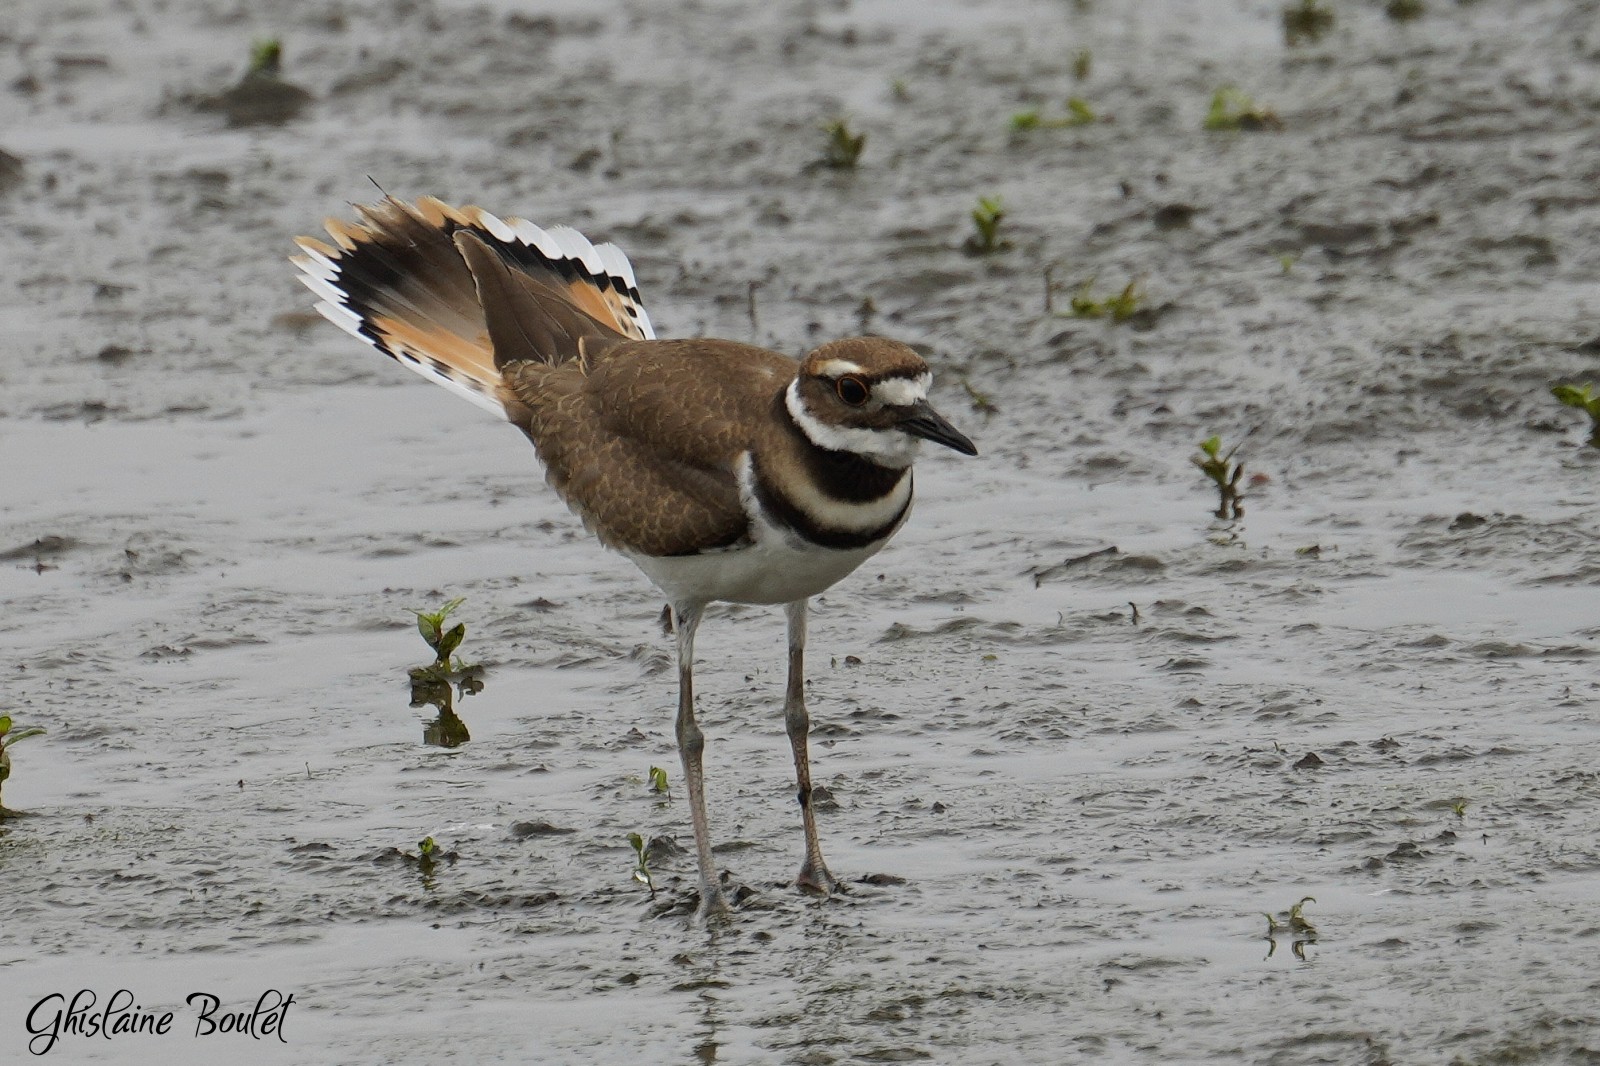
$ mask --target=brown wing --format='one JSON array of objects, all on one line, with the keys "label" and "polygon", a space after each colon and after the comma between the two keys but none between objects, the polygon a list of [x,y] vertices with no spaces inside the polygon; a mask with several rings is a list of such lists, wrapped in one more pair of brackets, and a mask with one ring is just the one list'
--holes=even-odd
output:
[{"label": "brown wing", "polygon": [[525,360],[554,365],[582,357],[584,339],[595,345],[621,341],[625,338],[613,328],[571,302],[565,286],[522,270],[502,252],[486,243],[477,233],[463,229],[454,233],[454,244],[471,273],[487,331],[494,365],[499,368]]},{"label": "brown wing", "polygon": [[630,341],[605,347],[583,360],[554,367],[530,361],[504,367],[506,386],[522,408],[516,420],[535,443],[553,486],[607,545],[657,556],[681,555],[737,543],[748,536],[748,521],[740,497],[736,466],[740,455],[751,450],[769,423],[771,407],[795,372],[796,362],[776,353],[721,340]]}]

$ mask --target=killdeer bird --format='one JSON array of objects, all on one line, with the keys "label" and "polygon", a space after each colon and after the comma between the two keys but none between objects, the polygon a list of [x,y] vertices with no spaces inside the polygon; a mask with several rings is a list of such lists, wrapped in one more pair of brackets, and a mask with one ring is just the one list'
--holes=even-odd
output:
[{"label": "killdeer bird", "polygon": [[871,336],[827,342],[800,360],[732,340],[656,340],[627,258],[612,244],[595,245],[568,227],[547,228],[428,198],[412,204],[389,198],[358,210],[360,222],[327,221],[334,244],[302,236],[296,262],[324,317],[400,363],[515,425],[532,441],[555,490],[603,543],[628,557],[666,594],[675,631],[679,685],[676,727],[697,851],[703,916],[727,911],[712,857],[702,774],[703,736],[694,714],[692,674],[695,633],[710,601],[786,605],[789,664],[784,718],[795,764],[806,847],[797,884],[824,895],[839,888],[821,853],[811,801],[803,663],[809,598],[832,586],[881,549],[907,518],[912,499],[912,462],[923,439],[975,456],[974,444],[928,405],[929,367],[909,346]]}]

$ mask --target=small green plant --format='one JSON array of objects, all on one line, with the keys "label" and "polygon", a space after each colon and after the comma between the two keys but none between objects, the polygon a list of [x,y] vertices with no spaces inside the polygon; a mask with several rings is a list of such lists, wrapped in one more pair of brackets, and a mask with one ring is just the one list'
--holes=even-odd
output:
[{"label": "small green plant", "polygon": [[1594,396],[1593,383],[1586,382],[1579,384],[1559,384],[1551,387],[1552,395],[1563,404],[1584,411],[1591,418],[1591,430],[1588,442],[1595,447],[1600,447],[1600,397]]},{"label": "small green plant", "polygon": [[431,887],[433,874],[436,870],[441,853],[433,838],[429,836],[418,842],[415,855],[403,854],[403,859],[414,864],[425,886]]},{"label": "small green plant", "polygon": [[1305,904],[1317,902],[1314,897],[1304,897],[1292,906],[1289,911],[1289,927],[1296,932],[1315,934],[1316,930],[1310,921],[1303,917],[1302,910]]},{"label": "small green plant", "polygon": [[1268,936],[1271,937],[1278,933],[1289,932],[1297,935],[1315,937],[1317,931],[1314,925],[1303,916],[1302,910],[1305,904],[1316,902],[1315,898],[1306,896],[1290,907],[1285,920],[1281,921],[1270,913],[1265,913],[1268,923]]},{"label": "small green plant", "polygon": [[626,838],[636,854],[636,866],[632,873],[633,879],[646,886],[649,890],[651,899],[655,899],[656,889],[647,859],[647,842],[638,832],[630,832]]},{"label": "small green plant", "polygon": [[986,416],[996,414],[999,410],[989,395],[975,387],[968,378],[963,377],[960,382],[969,399],[973,411]]},{"label": "small green plant", "polygon": [[414,684],[448,680],[453,677],[474,671],[478,667],[450,658],[464,639],[466,631],[465,623],[458,623],[447,629],[446,624],[449,615],[465,602],[465,597],[458,597],[447,602],[439,610],[432,612],[411,610],[417,617],[417,629],[435,655],[435,662],[427,666],[412,668],[409,673]]},{"label": "small green plant", "polygon": [[1091,73],[1093,60],[1092,53],[1089,49],[1081,49],[1074,55],[1072,74],[1075,80],[1080,81],[1087,80]]},{"label": "small green plant", "polygon": [[969,253],[982,255],[991,254],[1009,247],[1009,243],[999,237],[1000,226],[1006,214],[999,196],[980,198],[977,205],[970,214],[975,232],[964,244]]},{"label": "small green plant", "polygon": [[[41,727],[26,727],[14,729],[13,719],[8,715],[0,715],[0,791],[11,772],[11,760],[9,748],[20,741],[47,732]],[[5,809],[0,803],[0,817],[4,817]]]},{"label": "small green plant", "polygon": [[650,766],[648,773],[651,792],[666,797],[669,801],[671,797],[667,773],[663,768],[656,766]]},{"label": "small green plant", "polygon": [[417,616],[419,633],[434,652],[438,663],[447,663],[464,638],[466,630],[464,623],[458,623],[448,631],[443,627],[449,615],[465,602],[465,597],[458,597],[447,602],[437,612],[413,611]]},{"label": "small green plant", "polygon": [[1241,131],[1250,132],[1282,129],[1282,122],[1274,112],[1269,109],[1258,107],[1250,97],[1231,85],[1223,85],[1213,94],[1203,126],[1207,131]]},{"label": "small green plant", "polygon": [[281,76],[284,58],[282,42],[277,37],[254,40],[249,47],[246,70],[234,84],[218,93],[183,95],[184,102],[202,112],[218,112],[225,115],[230,126],[282,125],[298,117],[313,103],[315,97],[306,89],[283,80]]},{"label": "small green plant", "polygon": [[1215,513],[1217,519],[1239,519],[1243,515],[1242,496],[1238,487],[1244,471],[1243,463],[1232,461],[1239,444],[1222,454],[1221,437],[1214,435],[1199,444],[1200,455],[1190,457],[1193,463],[1213,481],[1219,491],[1219,506]]},{"label": "small green plant", "polygon": [[1316,944],[1318,937],[1317,929],[1302,913],[1304,905],[1316,902],[1313,897],[1306,896],[1290,907],[1287,913],[1276,916],[1270,913],[1264,913],[1268,923],[1266,938],[1270,943],[1266,958],[1271,958],[1277,949],[1280,936],[1289,939],[1294,956],[1303,962],[1308,961],[1305,952],[1307,946]]},{"label": "small green plant", "polygon": [[1457,797],[1452,801],[1451,808],[1453,814],[1459,820],[1463,819],[1470,802],[1466,797]]},{"label": "small green plant", "polygon": [[840,118],[824,124],[823,129],[828,138],[823,157],[821,161],[824,166],[835,169],[851,169],[855,168],[866,141],[866,133],[852,133],[846,119]]},{"label": "small green plant", "polygon": [[1131,281],[1119,292],[1102,299],[1094,296],[1095,277],[1091,277],[1080,285],[1069,301],[1068,317],[1090,319],[1109,318],[1116,323],[1122,323],[1133,317],[1139,310],[1144,298],[1138,279]]},{"label": "small green plant", "polygon": [[1277,258],[1283,275],[1287,276],[1291,274],[1296,263],[1299,257],[1298,253],[1289,252],[1279,253]]},{"label": "small green plant", "polygon": [[1286,44],[1293,47],[1305,42],[1315,43],[1334,26],[1334,15],[1332,10],[1324,6],[1317,0],[1300,0],[1300,2],[1284,8],[1281,13]]},{"label": "small green plant", "polygon": [[1421,17],[1425,13],[1426,7],[1423,0],[1389,0],[1385,7],[1385,13],[1388,18],[1397,22],[1405,22],[1414,20]]},{"label": "small green plant", "polygon": [[1055,129],[1081,127],[1098,121],[1098,116],[1091,106],[1081,97],[1070,97],[1066,103],[1066,114],[1059,118],[1046,118],[1036,109],[1016,113],[1011,116],[1011,125],[1014,130],[1023,131],[1038,129]]},{"label": "small green plant", "polygon": [[251,46],[248,73],[252,75],[275,77],[280,74],[282,58],[282,44],[279,38],[266,38],[254,41]]}]

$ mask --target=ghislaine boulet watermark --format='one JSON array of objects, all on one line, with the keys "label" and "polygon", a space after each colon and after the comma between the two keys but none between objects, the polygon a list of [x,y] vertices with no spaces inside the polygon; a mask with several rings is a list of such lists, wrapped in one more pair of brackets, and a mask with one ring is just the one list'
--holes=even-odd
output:
[{"label": "ghislaine boulet watermark", "polygon": [[[128,989],[118,989],[101,1004],[94,990],[82,989],[69,996],[60,992],[50,993],[33,1004],[26,1017],[29,1052],[36,1056],[46,1055],[65,1037],[101,1038],[108,1041],[124,1037],[184,1035],[188,1025],[178,1023],[178,1012],[146,1010]],[[215,1036],[243,1036],[258,1040],[274,1038],[286,1044],[285,1024],[290,1007],[295,1003],[295,995],[270,988],[259,996],[254,1006],[225,1009],[220,997],[206,992],[190,993],[184,1000],[194,1019],[193,1039]]]}]

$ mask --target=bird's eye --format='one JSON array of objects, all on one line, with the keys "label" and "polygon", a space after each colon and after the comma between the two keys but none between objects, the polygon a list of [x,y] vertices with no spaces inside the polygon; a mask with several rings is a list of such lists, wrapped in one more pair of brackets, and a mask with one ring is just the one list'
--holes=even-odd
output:
[{"label": "bird's eye", "polygon": [[836,389],[839,396],[845,403],[851,406],[860,406],[866,403],[870,395],[870,391],[866,384],[856,377],[852,376],[845,376],[838,379]]}]

